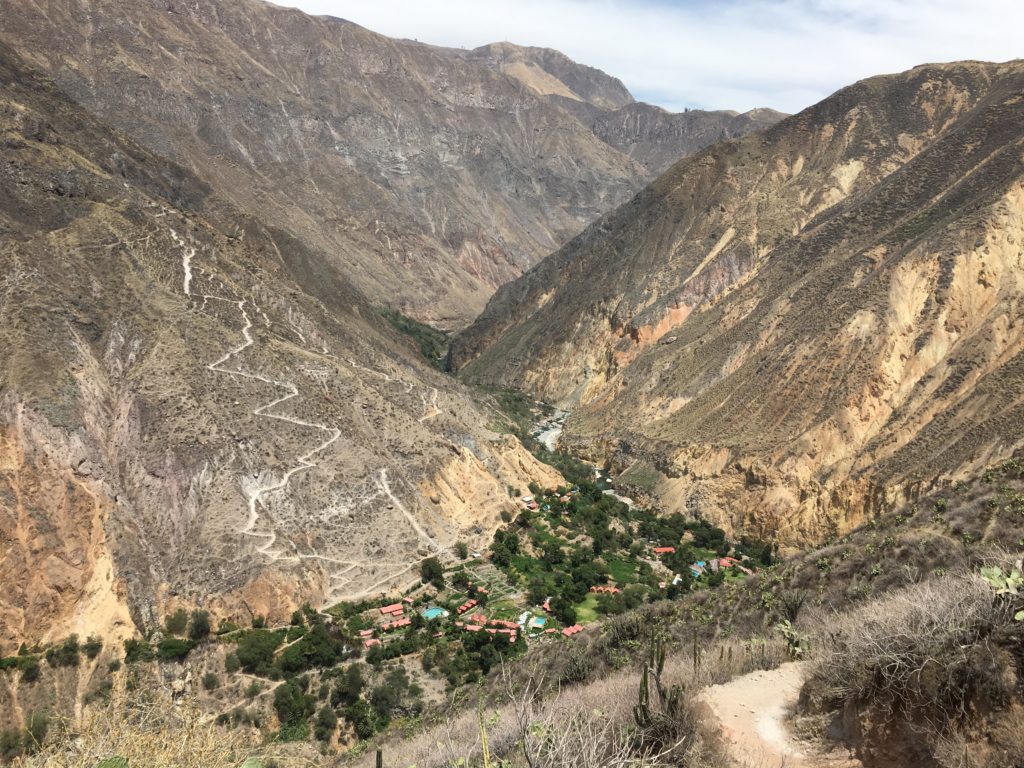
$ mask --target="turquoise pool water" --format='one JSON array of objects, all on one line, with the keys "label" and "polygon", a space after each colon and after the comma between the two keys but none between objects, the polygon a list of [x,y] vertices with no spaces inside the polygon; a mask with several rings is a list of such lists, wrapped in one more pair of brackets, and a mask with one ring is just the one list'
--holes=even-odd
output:
[{"label": "turquoise pool water", "polygon": [[446,615],[446,611],[442,608],[434,606],[427,609],[423,612],[424,617],[429,620],[441,617]]}]

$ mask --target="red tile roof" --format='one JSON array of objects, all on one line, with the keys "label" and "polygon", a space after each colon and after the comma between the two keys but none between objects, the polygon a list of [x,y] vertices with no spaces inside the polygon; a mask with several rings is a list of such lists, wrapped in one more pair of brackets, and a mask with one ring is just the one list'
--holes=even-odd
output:
[{"label": "red tile roof", "polygon": [[384,615],[399,613],[403,612],[403,605],[400,603],[391,604],[391,605],[380,607],[380,613]]},{"label": "red tile roof", "polygon": [[465,602],[457,608],[457,613],[462,614],[476,606],[479,602],[475,599],[470,599]]},{"label": "red tile roof", "polygon": [[675,553],[675,547],[669,546],[663,547],[657,547],[652,550],[656,554],[660,554]]},{"label": "red tile roof", "polygon": [[583,631],[583,627],[579,624],[575,624],[562,630],[562,634],[568,637]]}]

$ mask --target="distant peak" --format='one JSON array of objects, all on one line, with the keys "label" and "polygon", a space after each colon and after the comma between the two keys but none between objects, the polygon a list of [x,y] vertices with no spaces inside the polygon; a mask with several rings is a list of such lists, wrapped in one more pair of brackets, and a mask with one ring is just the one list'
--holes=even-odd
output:
[{"label": "distant peak", "polygon": [[555,95],[587,103],[605,109],[615,109],[633,103],[634,99],[621,81],[595,68],[577,63],[561,52],[550,48],[522,46],[503,41],[481,46],[469,52],[469,57],[486,63],[493,68],[515,78],[532,90],[541,95]]}]

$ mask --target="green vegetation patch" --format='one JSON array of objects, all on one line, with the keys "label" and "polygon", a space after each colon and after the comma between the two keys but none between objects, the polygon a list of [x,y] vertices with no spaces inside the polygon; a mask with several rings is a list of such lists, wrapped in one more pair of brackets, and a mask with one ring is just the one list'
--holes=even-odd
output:
[{"label": "green vegetation patch", "polygon": [[388,308],[381,308],[380,313],[395,329],[411,338],[417,345],[422,355],[440,370],[444,370],[450,334],[409,317],[396,310]]}]

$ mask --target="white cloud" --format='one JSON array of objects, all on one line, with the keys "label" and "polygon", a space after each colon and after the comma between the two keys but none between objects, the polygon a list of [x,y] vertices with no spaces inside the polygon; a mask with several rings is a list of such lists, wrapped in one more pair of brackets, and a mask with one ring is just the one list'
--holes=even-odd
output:
[{"label": "white cloud", "polygon": [[702,2],[679,0],[276,0],[312,13],[339,16],[388,36],[411,38],[427,43],[469,48],[500,40],[556,48],[582,63],[595,66],[621,79],[638,98],[676,110],[686,107],[746,109],[765,105],[793,113],[843,86],[870,75],[901,71],[921,63],[967,59],[1000,61],[1023,56],[1024,3],[1014,0],[713,0]]}]

